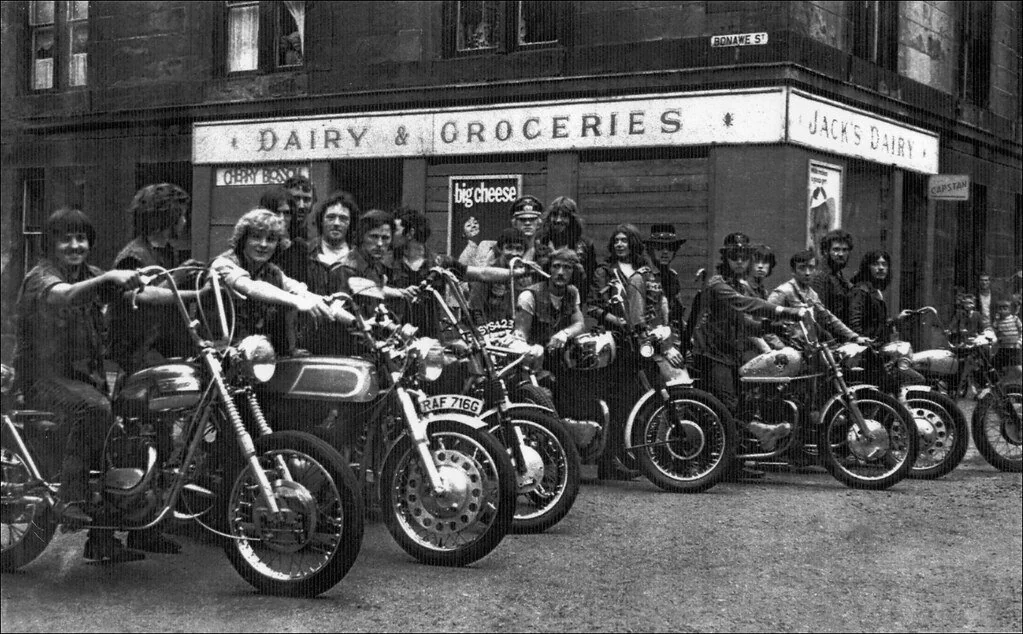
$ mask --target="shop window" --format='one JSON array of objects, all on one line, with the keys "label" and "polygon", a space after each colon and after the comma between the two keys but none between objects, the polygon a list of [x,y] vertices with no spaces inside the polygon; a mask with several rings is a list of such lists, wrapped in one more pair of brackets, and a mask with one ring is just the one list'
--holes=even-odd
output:
[{"label": "shop window", "polygon": [[281,68],[303,66],[305,53],[305,27],[306,3],[301,0],[267,1],[226,1],[225,32],[225,68],[228,73],[252,71],[270,71]]},{"label": "shop window", "polygon": [[566,6],[572,3],[529,0],[509,1],[473,0],[467,1],[446,2],[444,6],[445,38],[445,49],[448,55],[456,55],[491,52],[506,52],[512,50],[555,45],[563,42],[567,19]]},{"label": "shop window", "polygon": [[993,3],[985,1],[970,1],[958,3],[960,14],[960,49],[958,75],[959,81],[959,95],[961,99],[982,108],[988,106],[990,89],[991,41],[993,10]]},{"label": "shop window", "polygon": [[871,62],[885,69],[896,72],[898,62],[899,2],[873,0],[869,1],[857,0],[850,4],[852,13],[851,18],[853,34],[852,43],[852,55]]},{"label": "shop window", "polygon": [[87,72],[89,32],[88,17],[89,3],[85,0],[72,0],[59,2],[52,0],[31,0],[29,4],[29,19],[31,51],[30,86],[32,90],[49,90],[67,87],[78,87],[87,85]]}]

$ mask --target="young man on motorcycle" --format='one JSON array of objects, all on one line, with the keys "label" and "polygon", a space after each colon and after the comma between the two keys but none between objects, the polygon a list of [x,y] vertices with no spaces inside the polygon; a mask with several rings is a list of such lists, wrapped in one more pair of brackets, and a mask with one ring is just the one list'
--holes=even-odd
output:
[{"label": "young man on motorcycle", "polygon": [[[746,280],[753,250],[750,240],[744,233],[734,233],[727,235],[720,251],[721,260],[716,273],[708,282],[701,296],[700,313],[696,318],[693,339],[694,365],[704,378],[703,386],[721,401],[733,415],[738,415],[738,371],[745,339],[750,330],[751,318],[785,317],[799,319],[806,312],[806,308],[788,308],[770,303],[755,296]],[[791,433],[791,424],[772,425],[756,421],[738,421],[767,450],[773,449],[777,441]],[[750,470],[743,472],[750,477],[762,477],[762,473]]]},{"label": "young man on motorcycle", "polygon": [[521,339],[532,345],[539,344],[554,352],[561,350],[570,338],[583,332],[585,325],[580,306],[579,292],[570,282],[581,264],[578,254],[573,250],[563,247],[554,251],[548,259],[545,269],[550,276],[548,280],[526,287],[516,300],[515,319],[515,333]]},{"label": "young man on motorcycle", "polygon": [[853,245],[852,235],[841,229],[835,229],[825,234],[820,240],[820,253],[826,263],[826,268],[817,272],[811,282],[825,307],[844,322],[848,324],[848,310],[849,294],[852,288],[852,283],[846,279],[842,271],[848,265]]},{"label": "young man on motorcycle", "polygon": [[[88,476],[91,467],[98,467],[105,437],[113,421],[103,363],[103,305],[118,299],[122,292],[138,290],[143,284],[136,270],[102,270],[88,264],[87,259],[96,242],[96,232],[88,216],[79,209],[61,208],[47,219],[43,258],[26,274],[18,298],[16,370],[29,407],[52,411],[62,417],[69,431],[61,471],[61,516],[65,523],[88,524],[93,520],[86,512]],[[85,558],[94,560],[133,561],[144,558],[140,552],[126,549],[110,530],[91,530],[85,546]],[[158,289],[147,289],[139,294],[140,302],[159,295]]]},{"label": "young man on motorcycle", "polygon": [[664,296],[668,303],[668,324],[677,338],[684,329],[684,307],[681,296],[682,288],[679,274],[670,267],[680,247],[687,240],[677,238],[674,226],[670,224],[656,224],[651,226],[651,233],[645,244],[650,250],[650,260],[659,277]]}]

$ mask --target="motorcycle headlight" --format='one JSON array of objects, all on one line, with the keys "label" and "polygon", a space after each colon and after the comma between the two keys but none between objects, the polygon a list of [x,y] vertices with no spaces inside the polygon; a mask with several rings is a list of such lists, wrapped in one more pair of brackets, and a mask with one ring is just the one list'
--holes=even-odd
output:
[{"label": "motorcycle headlight", "polygon": [[417,372],[418,378],[425,381],[435,381],[440,377],[444,368],[450,361],[449,355],[445,354],[444,348],[437,339],[424,337],[415,340],[410,347],[417,351],[419,359],[419,366]]},{"label": "motorcycle headlight", "polygon": [[242,340],[237,347],[242,366],[242,371],[251,378],[261,383],[269,381],[274,374],[276,362],[276,356],[272,346],[267,338],[261,335],[251,335]]}]

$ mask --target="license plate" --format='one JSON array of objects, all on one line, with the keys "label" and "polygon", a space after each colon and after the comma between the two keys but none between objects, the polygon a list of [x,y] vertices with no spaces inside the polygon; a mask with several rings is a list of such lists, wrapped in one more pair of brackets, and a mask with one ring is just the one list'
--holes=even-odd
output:
[{"label": "license plate", "polygon": [[427,413],[441,411],[455,411],[473,416],[479,416],[483,411],[484,401],[471,397],[459,395],[438,395],[426,398],[420,401],[420,407],[423,413]]}]

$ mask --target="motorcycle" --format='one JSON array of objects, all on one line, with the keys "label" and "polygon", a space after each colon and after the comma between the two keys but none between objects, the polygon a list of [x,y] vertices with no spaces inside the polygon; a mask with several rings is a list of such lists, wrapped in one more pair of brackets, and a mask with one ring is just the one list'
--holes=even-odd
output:
[{"label": "motorcycle", "polygon": [[[489,429],[509,450],[517,477],[517,503],[511,531],[522,533],[541,532],[554,525],[568,514],[579,492],[581,465],[572,436],[555,414],[539,406],[510,400],[506,376],[512,367],[529,361],[531,350],[496,350],[486,342],[478,329],[459,281],[452,272],[440,267],[431,270],[429,277],[419,286],[419,292],[430,295],[459,336],[446,349],[461,361],[448,366],[441,380],[427,386],[431,409],[476,414],[489,425]],[[446,289],[455,300],[463,319],[457,318],[442,293]],[[507,365],[500,372],[495,365],[495,356],[500,353]]]},{"label": "motorcycle", "polygon": [[[958,394],[959,388],[967,386],[971,377],[978,381],[979,390],[971,421],[971,434],[978,452],[993,466],[1002,471],[1020,473],[1023,469],[1023,438],[1021,432],[1021,411],[1023,407],[1023,389],[1019,383],[1007,384],[993,362],[990,346],[994,341],[983,335],[955,344],[949,342],[949,333],[938,325],[932,324],[932,338],[936,344],[935,348],[910,353],[905,362],[909,368],[921,374],[934,389],[949,396]],[[936,320],[937,311],[928,305],[916,313],[930,313]]]},{"label": "motorcycle", "polygon": [[[155,266],[139,270],[146,283],[165,279],[198,353],[192,358],[146,368],[127,377],[111,398],[115,421],[105,439],[101,470],[90,473],[88,509],[94,521],[89,528],[135,531],[153,529],[170,519],[191,520],[225,537],[225,555],[239,574],[262,593],[291,596],[315,596],[334,586],[352,568],[362,544],[363,512],[352,476],[339,454],[321,440],[304,433],[274,431],[268,426],[251,387],[274,374],[275,354],[266,338],[252,335],[231,346],[230,301],[225,303],[216,271],[188,267],[208,278],[219,310],[217,324],[192,319],[170,272]],[[60,521],[59,463],[63,445],[53,414],[13,409],[13,370],[3,367],[2,506],[3,539],[2,570],[16,570],[38,557],[50,542]],[[224,534],[209,526],[203,519],[226,525]],[[218,324],[225,338],[218,341],[213,334]],[[198,326],[205,325],[209,338],[200,337]]]},{"label": "motorcycle", "polygon": [[[799,321],[800,336],[790,339],[789,346],[758,355],[739,368],[741,386],[739,410],[747,420],[791,423],[793,430],[780,445],[772,449],[753,446],[754,440],[746,439],[737,460],[765,460],[775,458],[815,440],[818,458],[829,473],[842,483],[853,488],[879,490],[889,488],[907,476],[916,460],[919,443],[912,416],[897,399],[870,385],[848,385],[843,368],[853,367],[866,347],[855,343],[832,345],[817,339],[804,321]],[[804,318],[814,325],[812,312]]]},{"label": "motorcycle", "polygon": [[[260,387],[259,394],[276,425],[308,429],[342,451],[350,461],[365,497],[382,508],[383,521],[393,538],[409,555],[429,565],[462,566],[477,561],[495,549],[510,528],[516,504],[515,471],[505,450],[480,418],[483,403],[467,397],[451,396],[452,400],[467,399],[461,408],[469,413],[451,411],[444,398],[426,396],[423,386],[438,379],[445,365],[453,361],[436,339],[417,336],[416,327],[396,324],[381,303],[373,319],[366,319],[350,294],[336,293],[327,300],[351,307],[357,321],[351,333],[364,347],[369,358],[354,356],[306,356],[280,360],[274,378]],[[370,282],[354,296],[382,303],[383,294]]]}]

